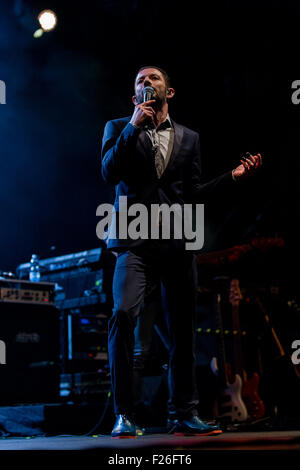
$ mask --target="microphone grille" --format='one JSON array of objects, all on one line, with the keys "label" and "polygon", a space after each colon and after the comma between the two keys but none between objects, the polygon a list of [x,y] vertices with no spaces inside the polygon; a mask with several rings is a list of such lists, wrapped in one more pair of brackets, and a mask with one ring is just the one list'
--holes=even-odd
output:
[{"label": "microphone grille", "polygon": [[154,89],[154,88],[150,86],[146,86],[145,88],[144,86],[143,93],[145,102],[146,100],[145,98],[147,97],[147,101],[148,100],[152,98],[153,95],[155,90]]}]

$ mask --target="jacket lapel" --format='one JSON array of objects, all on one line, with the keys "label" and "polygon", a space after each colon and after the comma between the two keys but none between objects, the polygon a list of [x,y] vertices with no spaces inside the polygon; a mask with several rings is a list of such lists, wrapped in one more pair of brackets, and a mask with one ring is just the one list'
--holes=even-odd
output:
[{"label": "jacket lapel", "polygon": [[177,124],[173,121],[172,122],[174,129],[174,138],[173,149],[171,153],[169,161],[165,170],[166,171],[170,168],[179,152],[181,147],[181,144],[183,136],[183,127]]},{"label": "jacket lapel", "polygon": [[[184,131],[183,127],[172,121],[174,129],[174,137],[173,148],[166,168],[162,176],[163,177],[165,172],[171,167],[174,161],[180,150]],[[143,129],[138,136],[138,144],[142,147],[145,158],[148,159],[152,154],[152,145],[149,137]],[[156,175],[154,159],[150,158],[153,167]]]},{"label": "jacket lapel", "polygon": [[146,155],[148,155],[150,151],[151,153],[152,147],[152,145],[150,139],[145,130],[142,130],[139,135],[138,138],[138,140],[140,144],[144,150]]}]

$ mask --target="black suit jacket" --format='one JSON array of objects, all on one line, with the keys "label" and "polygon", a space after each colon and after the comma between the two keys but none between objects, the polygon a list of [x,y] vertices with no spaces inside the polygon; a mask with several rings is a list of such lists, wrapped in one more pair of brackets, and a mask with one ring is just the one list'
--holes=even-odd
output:
[{"label": "black suit jacket", "polygon": [[[174,128],[174,146],[168,164],[161,178],[157,177],[153,155],[151,141],[144,130],[135,128],[130,122],[131,116],[109,121],[105,126],[102,145],[102,175],[105,181],[115,185],[116,193],[114,207],[117,213],[119,209],[119,196],[127,196],[128,206],[137,203],[142,203],[148,207],[153,203],[160,204],[165,203],[169,205],[193,203],[204,203],[208,197],[220,190],[225,190],[234,184],[231,171],[222,175],[207,183],[202,183],[201,170],[199,134],[187,128],[172,121]],[[108,248],[126,248],[141,244],[144,240],[128,240],[110,239],[108,243]]]}]

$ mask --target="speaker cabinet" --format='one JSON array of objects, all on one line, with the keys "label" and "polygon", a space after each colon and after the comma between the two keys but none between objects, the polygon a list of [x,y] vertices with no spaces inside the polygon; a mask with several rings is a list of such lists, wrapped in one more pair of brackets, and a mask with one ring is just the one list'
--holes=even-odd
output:
[{"label": "speaker cabinet", "polygon": [[[2,348],[2,360],[0,364],[0,404],[34,403],[55,402],[59,400],[60,356],[60,311],[54,305],[10,302],[0,302],[0,337]],[[5,363],[3,363],[4,353],[5,351]]]}]

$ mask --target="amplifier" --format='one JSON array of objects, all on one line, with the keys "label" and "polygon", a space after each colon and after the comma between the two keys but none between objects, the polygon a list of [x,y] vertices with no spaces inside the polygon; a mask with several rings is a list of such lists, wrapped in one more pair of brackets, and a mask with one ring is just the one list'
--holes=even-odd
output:
[{"label": "amplifier", "polygon": [[0,404],[35,403],[54,402],[59,400],[59,386],[61,366],[60,351],[60,312],[54,305],[17,302],[0,302],[0,322],[1,340],[5,345],[6,359],[5,364],[0,364]]},{"label": "amplifier", "polygon": [[28,281],[16,280],[0,279],[0,302],[19,302],[33,304],[54,304],[54,290],[55,284],[51,283],[42,282],[36,283]]}]

